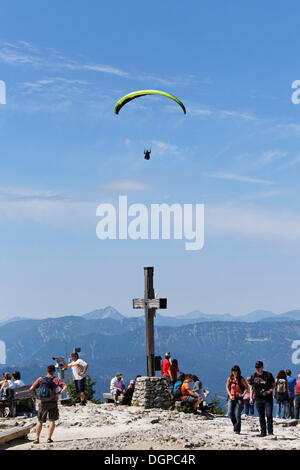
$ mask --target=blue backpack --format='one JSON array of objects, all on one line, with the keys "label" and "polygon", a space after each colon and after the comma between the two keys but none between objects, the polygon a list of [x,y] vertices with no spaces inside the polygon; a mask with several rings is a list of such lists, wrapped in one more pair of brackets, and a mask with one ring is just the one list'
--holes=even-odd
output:
[{"label": "blue backpack", "polygon": [[51,401],[51,400],[55,395],[55,387],[53,383],[53,377],[43,377],[42,381],[37,394],[38,398],[42,401]]},{"label": "blue backpack", "polygon": [[174,398],[178,398],[179,399],[182,395],[181,391],[182,381],[178,381],[174,384],[173,391]]}]

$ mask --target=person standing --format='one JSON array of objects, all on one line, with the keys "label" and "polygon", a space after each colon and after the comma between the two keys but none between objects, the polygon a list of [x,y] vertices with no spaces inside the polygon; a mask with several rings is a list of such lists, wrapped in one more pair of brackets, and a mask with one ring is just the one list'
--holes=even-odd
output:
[{"label": "person standing", "polygon": [[294,409],[295,393],[296,379],[290,374],[292,374],[290,369],[288,369],[287,368],[286,373],[289,389],[289,400],[287,418],[288,418],[294,419]]},{"label": "person standing", "polygon": [[[256,372],[251,376],[250,385],[252,386],[250,392],[250,404],[253,405],[253,397],[255,392],[256,407],[259,415],[260,427],[261,432],[257,437],[265,437],[267,433],[267,429],[269,435],[273,435],[273,391],[275,387],[275,381],[273,375],[269,372],[263,370],[264,365],[262,361],[257,361],[255,365]],[[266,416],[267,418],[267,424],[266,421]]]},{"label": "person standing", "polygon": [[254,405],[255,397],[253,394],[253,403],[254,404],[250,405],[250,396],[251,384],[250,386],[251,377],[247,377],[247,381],[246,379],[247,385],[247,390],[244,396],[244,415],[247,416],[254,416]]},{"label": "person standing", "polygon": [[231,370],[231,374],[227,380],[226,387],[227,392],[229,397],[228,406],[228,415],[232,422],[234,431],[236,434],[240,434],[241,428],[241,415],[243,404],[243,399],[247,390],[247,385],[244,378],[241,375],[241,371],[239,365],[234,365]]},{"label": "person standing", "polygon": [[[46,421],[48,416],[50,423],[48,433],[48,443],[52,443],[52,436],[55,429],[55,421],[59,420],[58,397],[67,391],[67,385],[58,378],[54,376],[56,370],[54,365],[49,365],[47,369],[47,375],[36,380],[31,387],[30,390],[34,397],[39,400],[38,417],[38,422],[36,426],[36,440],[33,442],[38,445],[43,425]],[[37,396],[36,389],[40,389]],[[57,392],[57,388],[61,388],[59,392]]]},{"label": "person standing", "polygon": [[169,377],[172,382],[171,365],[171,359],[170,352],[167,352],[165,355],[165,359],[163,360],[161,369],[162,373],[162,376]]},{"label": "person standing", "polygon": [[64,367],[71,368],[73,378],[75,385],[76,392],[80,399],[80,406],[86,406],[85,391],[86,373],[88,368],[88,364],[80,358],[77,352],[71,353],[72,363],[68,364],[63,360]]},{"label": "person standing", "polygon": [[275,383],[275,396],[277,403],[277,408],[276,417],[285,419],[287,415],[288,411],[289,399],[289,387],[286,375],[286,373],[284,370],[280,370],[276,378]]},{"label": "person standing", "polygon": [[300,411],[300,373],[298,376],[298,379],[296,383],[295,390],[295,400],[294,404],[295,408],[295,419],[299,419]]}]

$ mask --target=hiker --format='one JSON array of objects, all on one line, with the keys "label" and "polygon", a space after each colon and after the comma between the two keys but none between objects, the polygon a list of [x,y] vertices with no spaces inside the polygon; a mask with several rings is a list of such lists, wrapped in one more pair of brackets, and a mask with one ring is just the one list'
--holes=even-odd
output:
[{"label": "hiker", "polygon": [[295,409],[295,413],[294,415],[295,419],[299,419],[300,411],[300,374],[298,374],[298,380],[296,381],[295,392],[295,399],[294,403]]},{"label": "hiker", "polygon": [[[256,408],[259,414],[260,428],[261,431],[258,437],[265,437],[268,429],[268,435],[273,435],[273,391],[275,387],[275,381],[273,375],[269,372],[263,370],[263,361],[257,361],[255,365],[256,372],[251,376],[250,385],[252,386],[250,392],[250,404],[253,405],[254,393],[255,393]],[[266,416],[267,418],[267,425],[266,422]]]},{"label": "hiker", "polygon": [[207,398],[210,393],[210,391],[206,389],[203,388],[202,383],[196,375],[192,375],[192,379],[194,383],[192,390],[194,392],[200,396],[202,400],[199,405],[198,410],[205,416],[211,418],[212,416],[208,413],[213,413],[215,408],[215,407],[214,403],[207,404]]},{"label": "hiker", "polygon": [[182,395],[181,392],[181,387],[185,379],[185,375],[183,372],[179,377],[175,384],[174,383],[173,392],[172,390],[173,397],[175,401],[180,399]]},{"label": "hiker", "polygon": [[250,385],[251,379],[251,377],[247,377],[246,382],[247,387],[246,394],[245,392],[243,403],[244,401],[244,416],[254,416],[254,407],[255,397],[253,393],[253,397],[253,402],[254,403],[250,404],[250,393],[252,386]]},{"label": "hiker", "polygon": [[135,380],[131,380],[127,389],[124,394],[124,395],[122,403],[124,405],[131,405],[133,395],[135,387]]},{"label": "hiker", "polygon": [[203,401],[206,401],[207,396],[210,394],[210,391],[206,389],[204,389],[202,383],[199,378],[195,375],[192,376],[192,377],[194,384],[193,388],[192,390],[196,393],[200,395]]},{"label": "hiker", "polygon": [[[58,378],[54,376],[56,370],[54,365],[49,365],[47,369],[47,376],[38,378],[30,388],[32,395],[39,400],[38,415],[38,422],[36,426],[36,439],[33,443],[38,445],[43,425],[43,423],[46,423],[48,417],[50,422],[47,443],[53,443],[52,436],[55,429],[55,421],[59,420],[58,397],[67,391],[67,385]],[[59,392],[57,392],[57,388],[61,388]]]},{"label": "hiker", "polygon": [[4,373],[3,374],[3,379],[0,383],[0,387],[1,399],[4,400],[8,398],[12,398],[14,394],[14,392],[15,386],[11,376],[10,373],[6,372]]},{"label": "hiker", "polygon": [[226,386],[226,390],[228,394],[229,398],[228,405],[228,415],[231,420],[233,425],[233,429],[236,434],[240,434],[241,428],[241,414],[243,406],[243,399],[247,390],[247,385],[244,378],[241,375],[241,371],[239,365],[234,365],[231,370],[231,374],[227,380]]},{"label": "hiker", "polygon": [[289,389],[289,398],[288,409],[287,418],[289,418],[293,419],[294,417],[294,409],[295,393],[296,379],[293,377],[290,369],[288,369],[287,368],[286,373]]},{"label": "hiker", "polygon": [[16,389],[17,388],[24,387],[25,385],[23,381],[21,380],[21,376],[19,371],[15,371],[13,372],[12,373],[12,378]]},{"label": "hiker", "polygon": [[115,376],[111,381],[110,388],[110,393],[113,395],[114,399],[114,403],[117,404],[118,402],[118,398],[120,395],[124,395],[126,390],[125,385],[123,378],[123,374],[121,372],[117,372]]},{"label": "hiker", "polygon": [[275,380],[275,396],[277,403],[277,407],[276,418],[281,418],[285,419],[287,415],[288,410],[289,398],[289,387],[286,375],[286,373],[284,370],[280,370]]},{"label": "hiker", "polygon": [[170,361],[171,367],[170,365],[171,379],[172,387],[173,389],[174,385],[177,381],[177,377],[178,373],[181,374],[183,373],[179,370],[178,362],[177,359],[173,359]]},{"label": "hiker", "polygon": [[180,399],[182,403],[183,404],[188,403],[192,405],[193,407],[193,411],[196,415],[197,413],[197,409],[199,405],[202,400],[201,396],[194,392],[190,389],[190,384],[193,380],[191,374],[186,374],[181,386],[181,395]]},{"label": "hiker", "polygon": [[73,378],[75,386],[76,392],[80,399],[80,406],[86,406],[85,390],[86,374],[88,367],[88,363],[79,358],[78,352],[71,353],[72,362],[68,365],[63,359],[63,363],[66,368],[71,368]]},{"label": "hiker", "polygon": [[167,352],[165,355],[165,359],[163,360],[161,369],[162,373],[162,376],[169,377],[172,382],[171,367],[171,357],[170,352]]}]

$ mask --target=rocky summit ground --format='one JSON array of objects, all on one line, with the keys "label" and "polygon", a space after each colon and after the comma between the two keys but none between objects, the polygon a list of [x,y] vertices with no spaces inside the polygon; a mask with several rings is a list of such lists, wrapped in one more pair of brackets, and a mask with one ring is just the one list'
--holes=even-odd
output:
[{"label": "rocky summit ground", "polygon": [[[30,432],[27,439],[13,441],[0,447],[7,450],[61,450],[207,450],[300,450],[300,425],[289,426],[288,420],[274,419],[274,436],[263,438],[257,437],[259,430],[258,418],[248,417],[243,417],[241,435],[236,435],[233,431],[230,419],[224,416],[215,416],[213,420],[208,420],[203,417],[176,411],[146,410],[138,407],[116,406],[112,404],[98,404],[88,403],[87,407],[74,406],[68,407],[60,406],[60,417],[53,438],[54,444],[46,444],[48,424],[44,425],[41,437],[40,444],[34,444],[35,434],[34,427]],[[23,426],[36,423],[36,417],[29,417],[22,416],[6,420],[2,418],[0,423]]]}]

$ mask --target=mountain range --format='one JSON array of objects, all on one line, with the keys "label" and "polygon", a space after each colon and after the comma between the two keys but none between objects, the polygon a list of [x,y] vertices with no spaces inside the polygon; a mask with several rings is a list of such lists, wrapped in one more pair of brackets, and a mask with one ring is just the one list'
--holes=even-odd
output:
[{"label": "mountain range", "polygon": [[[278,314],[272,312],[267,310],[256,310],[246,314],[236,316],[229,313],[221,314],[206,314],[197,310],[195,310],[185,314],[177,316],[157,314],[156,319],[156,324],[159,326],[179,326],[201,322],[220,321],[242,322],[275,321],[289,321],[300,320],[300,310],[293,310]],[[112,306],[108,306],[101,309],[96,309],[88,313],[81,315],[76,315],[76,317],[81,317],[88,320],[105,319],[111,319],[121,321],[134,318],[135,317],[128,317],[123,315]],[[18,317],[6,318],[0,321],[0,327],[8,323],[24,320],[31,318]],[[136,318],[144,317],[142,315]]]},{"label": "mountain range", "polygon": [[[266,369],[277,375],[279,369],[291,368],[296,375],[298,367],[292,359],[295,354],[294,341],[300,339],[300,311],[297,310],[278,315],[263,311],[258,311],[237,318],[228,315],[218,316],[216,321],[206,319],[206,315],[200,312],[192,312],[181,317],[170,317],[157,314],[155,321],[155,340],[156,354],[162,356],[168,351],[178,360],[180,371],[198,374],[205,386],[220,396],[225,395],[224,385],[233,364],[239,364],[245,377],[253,372],[255,362],[259,359],[264,361]],[[144,317],[125,317],[112,307],[107,307],[79,316],[68,316],[56,318],[6,320],[0,327],[0,339],[6,343],[6,364],[2,365],[1,372],[20,369],[24,382],[30,383],[37,377],[44,374],[46,366],[53,362],[52,357],[57,356],[69,357],[71,351],[76,347],[81,347],[81,357],[89,362],[89,373],[96,382],[96,395],[101,398],[103,392],[108,390],[110,381],[118,369],[122,371],[127,384],[135,375],[146,375],[145,344],[145,326]],[[219,317],[226,318],[223,322]]]}]

